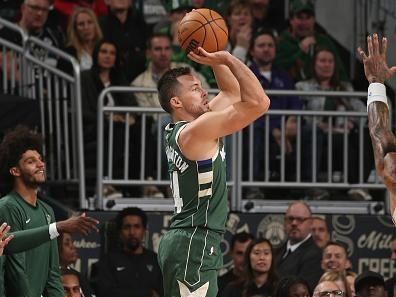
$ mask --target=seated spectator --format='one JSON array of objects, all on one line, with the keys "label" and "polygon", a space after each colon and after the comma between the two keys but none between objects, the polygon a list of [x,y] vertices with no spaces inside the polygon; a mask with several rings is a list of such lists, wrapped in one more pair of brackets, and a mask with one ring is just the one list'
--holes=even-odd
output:
[{"label": "seated spectator", "polygon": [[[21,18],[18,24],[27,34],[42,40],[49,45],[59,48],[63,48],[63,36],[61,32],[46,25],[48,14],[50,7],[50,0],[26,0],[21,6]],[[42,48],[37,46],[32,46],[30,49],[30,53],[35,57],[41,60],[51,66],[57,66],[58,58]],[[21,35],[10,29],[3,27],[0,31],[0,37],[5,39],[13,43],[21,46],[22,42]],[[7,64],[11,65],[16,57],[8,51],[7,56]],[[19,79],[19,69],[18,60],[16,60],[16,72],[15,74],[17,82]],[[3,50],[0,53],[0,69],[2,66],[2,60]],[[7,79],[10,80],[11,69],[9,66]]]},{"label": "seated spectator", "polygon": [[280,9],[276,9],[277,7],[276,2],[280,2],[273,0],[250,0],[251,5],[254,19],[253,24],[253,29],[255,33],[260,29],[265,29],[271,31],[275,37],[279,37],[279,32],[285,28],[284,12]]},{"label": "seated spectator", "polygon": [[[158,81],[166,71],[172,68],[181,67],[189,67],[189,65],[187,64],[175,62],[171,62],[172,51],[171,42],[169,35],[162,33],[154,33],[148,40],[146,53],[149,63],[146,70],[137,76],[130,85],[140,87],[147,87],[156,88]],[[135,93],[137,99],[138,105],[144,107],[161,107],[159,103],[158,92],[152,93]],[[193,69],[193,74],[198,77],[202,83],[202,87],[206,89],[209,87],[204,77],[195,71]]]},{"label": "seated spectator", "polygon": [[120,52],[121,70],[128,81],[132,81],[135,77],[145,69],[145,42],[148,36],[147,27],[142,14],[132,6],[132,0],[108,0],[109,11],[107,16],[100,18],[100,24],[104,37],[108,40],[116,44]]},{"label": "seated spectator", "polygon": [[[48,22],[51,0],[25,0],[20,8],[21,17],[17,24],[27,35],[38,38],[48,45],[59,48],[63,48],[64,37],[57,25],[51,26]],[[7,64],[4,78],[1,70],[0,73],[0,81],[6,80],[7,84],[6,89],[1,83],[0,92],[5,92],[16,95],[20,95],[20,87],[23,94],[26,90],[31,91],[33,86],[36,84],[36,92],[35,96],[43,96],[40,92],[47,87],[47,80],[44,80],[44,84],[39,86],[38,77],[42,74],[43,77],[48,75],[47,71],[42,71],[39,76],[38,70],[34,72],[31,78],[34,82],[21,86],[19,84],[21,74],[20,71],[20,58],[12,51],[6,51],[5,53]],[[56,67],[60,59],[58,56],[48,51],[35,43],[31,43],[29,47],[29,53],[49,66]],[[22,38],[20,34],[4,26],[0,31],[0,37],[5,39],[19,46],[23,46]],[[4,50],[0,51],[0,69],[3,69],[3,60]],[[46,90],[42,93],[46,94]]]},{"label": "seated spectator", "polygon": [[346,278],[345,271],[329,271],[324,273],[321,277],[319,281],[319,283],[326,281],[332,281],[336,283],[341,290],[345,293],[343,297],[354,297],[352,294],[350,287]]},{"label": "seated spectator", "polygon": [[272,246],[269,240],[265,239],[259,239],[251,241],[245,253],[245,261],[244,272],[241,276],[241,278],[228,284],[225,288],[221,296],[224,297],[249,297],[258,296],[268,297],[273,296],[277,283],[277,276],[275,270],[273,252]]},{"label": "seated spectator", "polygon": [[98,261],[99,268],[97,280],[97,293],[98,297],[102,297],[115,296],[120,297],[163,296],[162,277],[158,263],[156,254],[142,245],[146,233],[147,223],[147,217],[144,211],[135,207],[125,209],[118,213],[116,220],[120,243],[120,248],[110,252]]},{"label": "seated spectator", "polygon": [[342,243],[333,241],[329,241],[323,249],[322,260],[321,265],[322,269],[326,272],[332,272],[332,271],[345,273],[345,272],[349,265],[348,255],[346,247]]},{"label": "seated spectator", "polygon": [[81,297],[92,296],[90,295],[85,295],[82,290],[80,285],[79,276],[77,275],[77,271],[69,269],[70,268],[61,268],[60,273],[61,277],[61,281],[64,289],[65,297]]},{"label": "seated spectator", "polygon": [[245,252],[247,248],[254,238],[252,234],[245,232],[236,233],[232,238],[229,252],[229,254],[232,260],[232,268],[226,273],[218,278],[218,288],[219,286],[218,296],[222,296],[222,292],[227,285],[235,281],[243,276],[245,263]]},{"label": "seated spectator", "polygon": [[246,62],[248,58],[249,49],[253,32],[253,19],[252,8],[250,4],[249,0],[232,0],[228,6],[226,19],[227,21],[229,32],[229,40],[228,45],[226,49],[233,55],[238,58],[242,61]]},{"label": "seated spectator", "polygon": [[58,22],[65,30],[68,23],[68,21],[74,12],[75,8],[82,7],[87,8],[92,10],[97,17],[107,15],[107,8],[105,0],[54,0],[54,7],[57,14]]},{"label": "seated spectator", "polygon": [[356,295],[360,297],[383,297],[387,296],[385,289],[385,284],[384,279],[382,275],[378,273],[370,271],[364,271],[356,277],[355,283],[355,287]]},{"label": "seated spectator", "polygon": [[301,277],[291,276],[292,277],[287,277],[280,280],[278,284],[276,292],[275,297],[310,297],[311,295],[311,291],[307,282],[302,278]]},{"label": "seated spectator", "polygon": [[313,218],[312,216],[312,235],[315,242],[320,248],[324,248],[330,240],[330,235],[326,221],[323,217],[318,216],[314,216]]},{"label": "seated spectator", "polygon": [[345,292],[341,290],[341,288],[333,281],[325,281],[318,283],[313,292],[313,297],[343,297],[345,296]]},{"label": "seated spectator", "polygon": [[92,60],[92,55],[96,44],[101,40],[103,36],[96,17],[94,13],[91,9],[82,7],[76,7],[70,17],[67,32],[68,42],[65,51],[76,57],[80,64],[80,70],[87,70],[91,68],[93,63]]},{"label": "seated spectator", "polygon": [[[343,151],[344,133],[348,134],[348,160],[349,164],[348,179],[349,182],[356,182],[358,177],[358,155],[356,152],[358,145],[358,130],[359,118],[349,118],[345,128],[345,117],[334,117],[330,124],[328,118],[322,117],[318,117],[317,142],[317,171],[319,174],[327,163],[324,158],[324,149],[328,146],[327,141],[328,139],[327,135],[330,129],[329,125],[331,125],[331,132],[333,136],[333,170],[343,172]],[[313,57],[313,70],[311,79],[299,82],[295,85],[297,90],[310,91],[354,91],[350,82],[339,80],[336,70],[338,66],[334,52],[327,48],[317,48]],[[356,98],[346,98],[315,96],[301,97],[304,101],[305,109],[319,111],[323,110],[334,111],[366,111],[365,104],[360,100]],[[312,145],[303,146],[303,161],[307,170],[303,171],[303,176],[307,179],[312,179]],[[312,116],[306,119],[308,123],[304,143],[311,143],[312,131]],[[366,166],[365,171],[366,178],[371,170],[370,166]],[[370,152],[366,150],[366,156]],[[371,159],[368,155],[366,160]]]},{"label": "seated spectator", "polygon": [[287,235],[287,239],[284,245],[279,248],[276,254],[276,265],[279,275],[286,276],[299,276],[307,281],[311,289],[316,285],[323,272],[320,266],[322,249],[318,248],[312,238],[311,231],[311,221],[312,213],[309,205],[302,201],[293,201],[289,206],[286,212],[285,219],[285,230]]},{"label": "seated spectator", "polygon": [[[274,36],[271,31],[265,30],[261,30],[254,34],[250,48],[251,64],[250,68],[257,77],[265,90],[290,90],[294,89],[294,84],[291,78],[285,71],[280,69],[273,64],[276,52],[276,41]],[[279,180],[281,170],[280,166],[281,140],[282,133],[281,128],[281,116],[271,115],[269,120],[270,138],[270,170],[271,178]],[[265,115],[254,122],[254,154],[255,166],[254,170],[256,178],[263,180],[265,171],[264,163],[265,155],[264,148],[265,122],[266,124]],[[296,116],[288,116],[285,124],[286,128],[284,132],[286,135],[285,143],[286,147],[286,163],[287,173],[286,180],[295,178],[296,168],[296,155],[295,151],[296,129]],[[298,96],[273,96],[271,99],[271,109],[278,110],[299,110],[303,107]]]},{"label": "seated spectator", "polygon": [[[101,40],[94,49],[93,56],[93,64],[92,69],[81,72],[82,107],[83,115],[85,160],[87,168],[96,168],[97,159],[96,158],[97,145],[96,141],[97,137],[97,108],[99,95],[104,88],[111,86],[124,86],[128,85],[127,81],[120,70],[119,54],[116,46],[113,42],[106,40]],[[140,163],[137,159],[139,155],[135,150],[139,149],[140,131],[138,116],[130,114],[127,118],[124,114],[114,114],[111,118],[107,115],[105,127],[106,132],[108,128],[109,120],[112,119],[114,127],[114,138],[116,145],[113,144],[113,171],[115,177],[120,177],[123,171],[124,161],[124,146],[125,122],[129,123],[131,144],[130,160],[135,165],[128,168],[132,169],[132,176],[137,177]],[[136,100],[133,94],[123,93],[116,94],[107,96],[105,105],[112,106],[137,106]],[[106,157],[108,144],[104,145]],[[112,193],[119,197],[121,193]],[[109,162],[104,162],[105,167]],[[114,192],[111,187],[109,192]]]},{"label": "seated spectator", "polygon": [[[59,263],[60,265],[61,271],[67,271],[74,275],[77,279],[79,287],[84,294],[85,297],[94,297],[93,292],[88,283],[86,279],[76,270],[70,266],[75,264],[78,258],[78,254],[72,238],[71,234],[66,232],[59,235],[58,240]],[[62,277],[63,284],[65,289],[65,282],[66,278]]]},{"label": "seated spectator", "polygon": [[313,59],[313,55],[316,48],[321,47],[329,48],[335,55],[336,64],[338,65],[337,72],[338,76],[343,80],[347,80],[348,76],[341,60],[336,46],[327,35],[319,33],[315,30],[315,12],[313,4],[309,1],[294,0],[289,3],[290,7],[289,25],[289,29],[283,31],[280,35],[276,60],[275,64],[288,71],[295,81],[299,81],[311,77],[311,67]]}]

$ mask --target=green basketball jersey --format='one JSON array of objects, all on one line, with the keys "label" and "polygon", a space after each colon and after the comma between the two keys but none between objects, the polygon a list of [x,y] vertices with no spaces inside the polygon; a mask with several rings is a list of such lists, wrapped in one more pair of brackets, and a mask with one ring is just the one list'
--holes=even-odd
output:
[{"label": "green basketball jersey", "polygon": [[219,147],[212,159],[196,161],[192,161],[186,158],[182,153],[178,145],[178,136],[188,122],[178,122],[167,125],[165,129],[165,146],[171,183],[171,187],[175,203],[175,211],[171,221],[171,228],[195,227],[199,226],[223,233],[225,230],[225,224],[228,212],[228,207],[226,181],[226,172],[225,149],[222,141],[219,141]]}]

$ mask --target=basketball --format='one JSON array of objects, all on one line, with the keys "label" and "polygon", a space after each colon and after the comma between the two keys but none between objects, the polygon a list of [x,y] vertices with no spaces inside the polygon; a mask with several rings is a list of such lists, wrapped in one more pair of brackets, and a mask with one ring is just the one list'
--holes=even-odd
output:
[{"label": "basketball", "polygon": [[205,8],[194,10],[186,14],[179,24],[178,33],[178,38],[181,48],[187,53],[194,50],[198,47],[201,47],[208,52],[213,52],[222,50],[226,47],[228,40],[228,31],[226,23],[222,16],[215,11]]}]

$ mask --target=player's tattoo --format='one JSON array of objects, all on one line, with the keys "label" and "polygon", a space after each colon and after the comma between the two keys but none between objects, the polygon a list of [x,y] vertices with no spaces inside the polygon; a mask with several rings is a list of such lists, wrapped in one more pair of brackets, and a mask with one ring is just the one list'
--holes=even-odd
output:
[{"label": "player's tattoo", "polygon": [[389,111],[387,105],[381,102],[373,102],[369,107],[368,111],[368,115],[370,135],[372,140],[373,146],[376,161],[377,163],[377,159],[383,159],[385,155],[389,152],[395,151],[396,147],[395,139],[389,127]]}]

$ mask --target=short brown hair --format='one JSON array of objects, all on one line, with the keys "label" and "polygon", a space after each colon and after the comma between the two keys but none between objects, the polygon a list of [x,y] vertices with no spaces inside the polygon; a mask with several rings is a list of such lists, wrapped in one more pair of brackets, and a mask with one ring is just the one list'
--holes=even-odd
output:
[{"label": "short brown hair", "polygon": [[170,99],[176,95],[177,88],[180,84],[177,78],[184,75],[190,75],[192,70],[188,67],[180,67],[178,68],[170,69],[162,76],[157,85],[157,87],[159,94],[159,98],[160,104],[163,109],[170,114],[172,114],[172,109],[170,103]]}]

